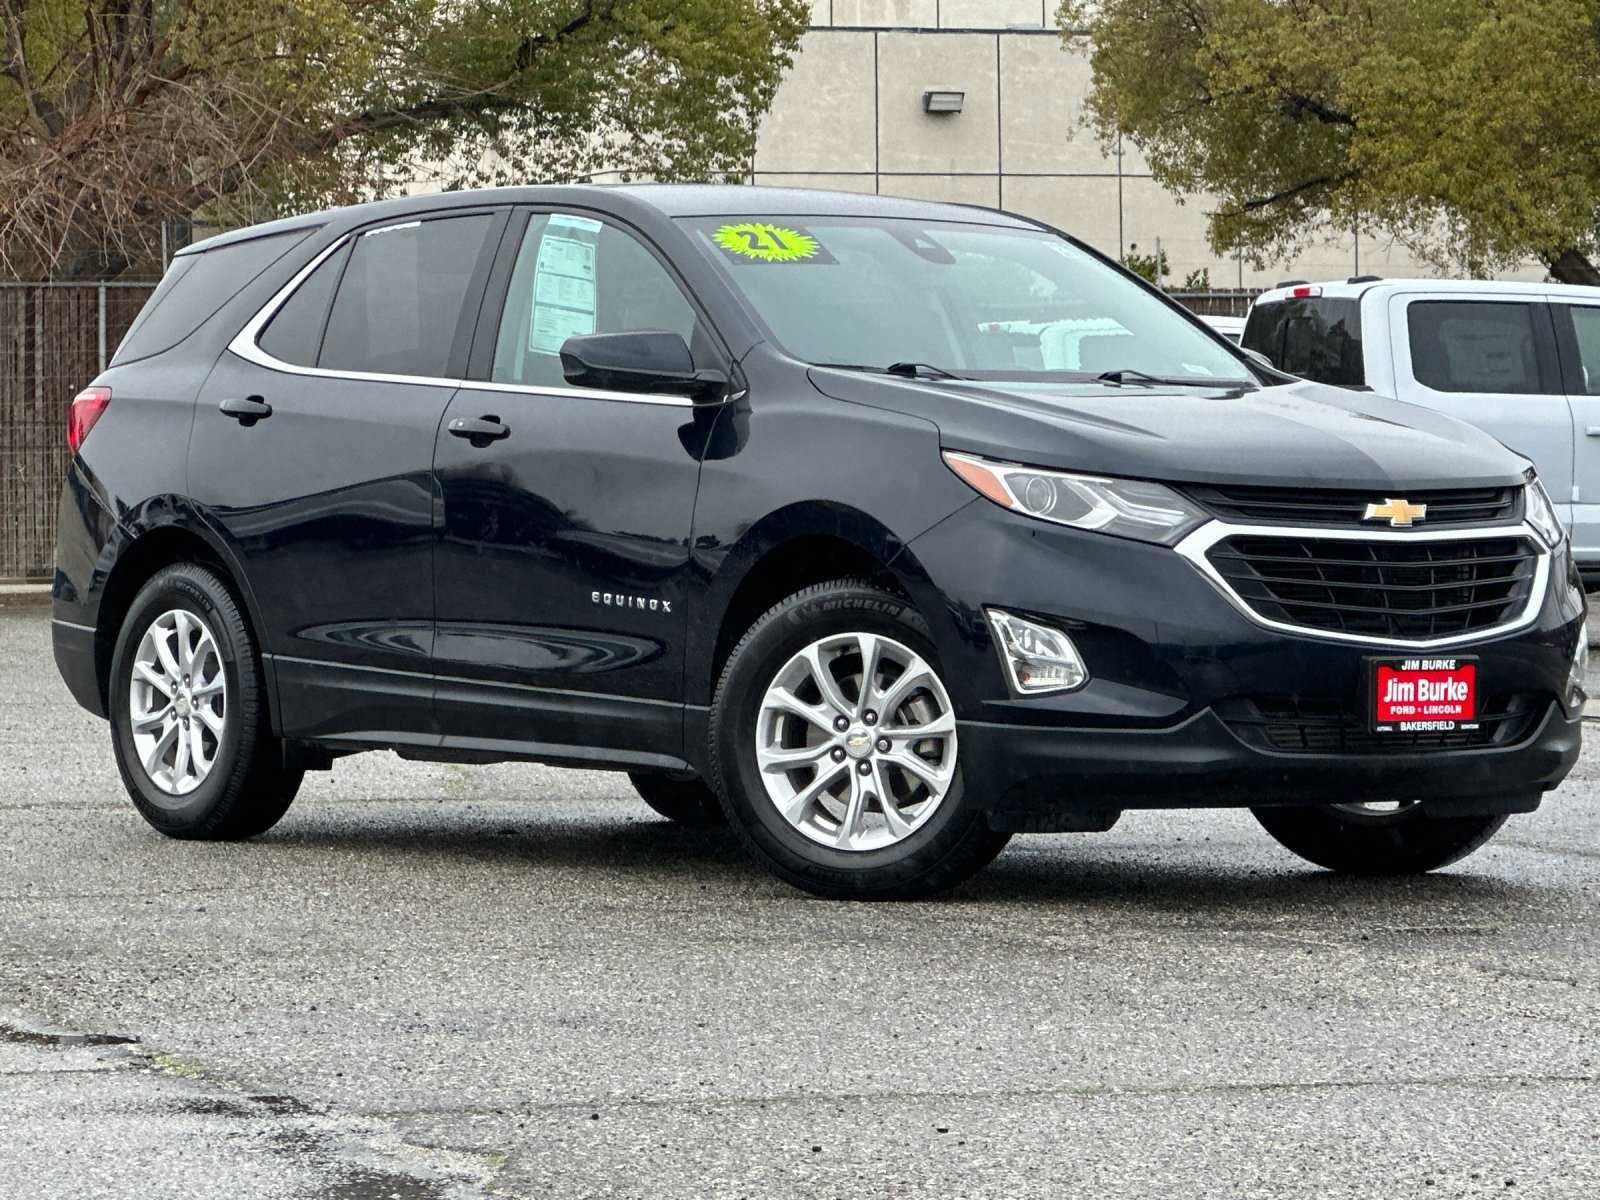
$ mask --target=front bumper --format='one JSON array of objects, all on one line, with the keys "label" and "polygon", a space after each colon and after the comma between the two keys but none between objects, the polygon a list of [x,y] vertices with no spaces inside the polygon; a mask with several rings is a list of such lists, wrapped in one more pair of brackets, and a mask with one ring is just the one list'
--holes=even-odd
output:
[{"label": "front bumper", "polygon": [[1560,784],[1577,760],[1581,743],[1581,717],[1568,718],[1552,700],[1533,734],[1513,746],[1413,754],[1351,755],[1273,753],[1247,745],[1214,710],[1207,709],[1168,729],[1101,729],[1086,731],[964,722],[957,731],[965,778],[981,781],[993,827],[1016,831],[1052,831],[1105,828],[1123,809],[1314,805],[1363,800],[1428,800],[1428,811],[1443,814],[1532,812],[1543,792]]},{"label": "front bumper", "polygon": [[[1552,556],[1541,602],[1517,629],[1419,654],[1475,656],[1485,692],[1517,703],[1527,715],[1485,744],[1429,749],[1374,744],[1365,734],[1369,659],[1408,655],[1393,645],[1346,642],[1266,627],[1242,613],[1196,565],[1170,549],[1048,525],[976,501],[910,544],[917,571],[905,572],[922,612],[938,615],[933,630],[957,712],[964,779],[979,792],[997,828],[1022,829],[1103,829],[1120,809],[1321,804],[1359,800],[1428,798],[1432,812],[1527,812],[1568,774],[1580,751],[1582,711],[1568,705],[1567,676],[1584,610],[1582,591],[1565,555]],[[1093,678],[1078,692],[1029,699],[1011,695],[982,613],[989,605],[1034,617],[1070,632]],[[1331,741],[1275,744],[1239,718],[1259,705],[1304,706],[1341,731]]]}]

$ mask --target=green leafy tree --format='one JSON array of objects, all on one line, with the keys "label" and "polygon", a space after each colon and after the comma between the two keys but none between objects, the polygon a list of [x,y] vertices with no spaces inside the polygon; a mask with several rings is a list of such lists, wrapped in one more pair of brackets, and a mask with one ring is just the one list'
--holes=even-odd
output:
[{"label": "green leafy tree", "polygon": [[1241,250],[1259,266],[1293,254],[1321,227],[1383,231],[1425,259],[1483,274],[1533,256],[1563,280],[1596,284],[1600,278],[1592,264],[1600,199],[1600,0],[1117,0],[1065,0],[1058,13],[1064,30],[1088,34],[1093,76],[1087,115],[1103,140],[1124,136],[1142,149],[1158,182],[1179,193],[1207,192],[1218,198],[1208,234],[1218,254]]},{"label": "green leafy tree", "polygon": [[438,164],[448,186],[575,179],[605,170],[623,178],[719,178],[748,171],[757,120],[768,107],[808,19],[802,0],[0,0],[0,267],[19,277],[105,275],[153,263],[163,222],[204,217],[229,224],[304,207],[374,198],[414,178],[421,163]]},{"label": "green leafy tree", "polygon": [[1156,251],[1148,254],[1140,253],[1136,243],[1131,243],[1120,261],[1127,268],[1153,285],[1162,286],[1164,278],[1171,272],[1167,255],[1164,249],[1158,246]]}]

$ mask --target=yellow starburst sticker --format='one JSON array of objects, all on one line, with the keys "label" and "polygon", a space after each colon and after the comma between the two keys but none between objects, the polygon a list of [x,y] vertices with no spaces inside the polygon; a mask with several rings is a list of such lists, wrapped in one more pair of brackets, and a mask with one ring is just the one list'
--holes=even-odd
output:
[{"label": "yellow starburst sticker", "polygon": [[718,227],[713,236],[718,245],[738,256],[764,261],[792,262],[811,258],[817,254],[819,245],[816,239],[797,230],[761,222],[745,222]]}]

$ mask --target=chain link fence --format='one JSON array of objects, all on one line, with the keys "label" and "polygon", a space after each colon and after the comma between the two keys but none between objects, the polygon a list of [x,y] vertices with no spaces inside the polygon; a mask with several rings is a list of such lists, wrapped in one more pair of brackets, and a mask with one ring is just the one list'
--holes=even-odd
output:
[{"label": "chain link fence", "polygon": [[155,285],[117,282],[82,284],[34,284],[0,283],[0,580],[48,580],[52,574],[56,512],[69,455],[66,431],[70,399],[102,369]]},{"label": "chain link fence", "polygon": [[[50,579],[52,571],[57,505],[69,457],[66,430],[70,399],[102,369],[153,289],[154,283],[0,284],[0,581]],[[1256,293],[1251,291],[1172,292],[1179,301],[1199,314],[1243,316]]]}]

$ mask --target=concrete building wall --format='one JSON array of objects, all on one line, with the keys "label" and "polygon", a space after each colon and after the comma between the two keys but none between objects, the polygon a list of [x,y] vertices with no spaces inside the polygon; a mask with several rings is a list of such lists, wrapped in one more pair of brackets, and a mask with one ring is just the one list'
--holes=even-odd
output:
[{"label": "concrete building wall", "polygon": [[[1135,146],[1103,147],[1081,120],[1091,77],[1084,44],[1066,45],[1053,25],[1051,0],[812,0],[812,27],[759,132],[752,177],[759,184],[833,188],[1000,206],[1051,222],[1112,255],[1166,251],[1174,287],[1191,271],[1205,269],[1214,288],[1267,286],[1285,277],[1340,278],[1353,274],[1430,275],[1440,273],[1384,240],[1330,231],[1292,260],[1261,270],[1212,252],[1205,238],[1209,197],[1176,198],[1155,184]],[[948,88],[966,93],[962,112],[936,116],[922,111],[923,91]],[[1510,277],[1542,278],[1542,266],[1531,264]]]}]

